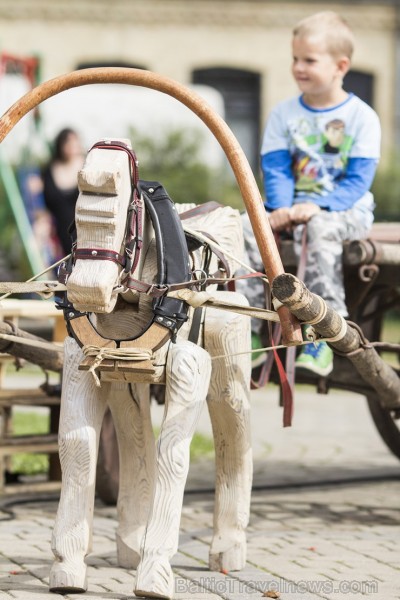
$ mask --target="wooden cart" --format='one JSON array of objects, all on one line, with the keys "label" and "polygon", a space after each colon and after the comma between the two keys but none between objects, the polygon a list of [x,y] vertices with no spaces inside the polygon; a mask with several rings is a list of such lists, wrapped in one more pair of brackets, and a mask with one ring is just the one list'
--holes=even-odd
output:
[{"label": "wooden cart", "polygon": [[[400,339],[396,339],[395,344],[384,341],[384,322],[391,316],[400,331],[400,223],[375,223],[368,239],[345,243],[343,256],[346,299],[350,320],[359,325],[365,336],[399,373]],[[334,370],[325,378],[304,370],[296,374],[296,382],[315,385],[320,393],[328,393],[329,389],[340,389],[358,393],[366,396],[371,415],[380,435],[391,451],[400,458],[400,409],[390,410],[384,408],[376,391],[364,381],[347,358],[335,354]],[[282,241],[281,246],[281,256],[286,271],[296,273],[297,262],[291,241]],[[271,376],[274,381],[278,382],[278,373],[273,369]]]}]

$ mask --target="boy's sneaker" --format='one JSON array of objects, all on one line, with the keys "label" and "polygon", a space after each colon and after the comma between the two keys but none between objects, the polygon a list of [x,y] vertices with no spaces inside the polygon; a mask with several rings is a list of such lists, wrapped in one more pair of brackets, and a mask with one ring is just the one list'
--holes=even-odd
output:
[{"label": "boy's sneaker", "polygon": [[298,356],[295,363],[296,368],[302,368],[313,372],[321,376],[327,376],[333,369],[333,352],[329,347],[326,342],[320,342],[315,344],[311,343],[305,346],[303,351]]},{"label": "boy's sneaker", "polygon": [[[252,369],[256,368],[262,365],[265,361],[267,355],[266,351],[261,350],[260,352],[252,352]],[[257,333],[252,332],[251,337],[252,346],[252,350],[257,350],[263,348],[263,345],[261,340],[260,335],[256,334]]]}]

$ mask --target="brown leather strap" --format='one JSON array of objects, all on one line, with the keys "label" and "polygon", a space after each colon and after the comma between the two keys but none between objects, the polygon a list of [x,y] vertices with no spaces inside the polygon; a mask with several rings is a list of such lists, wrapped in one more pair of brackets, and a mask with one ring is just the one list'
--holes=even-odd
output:
[{"label": "brown leather strap", "polygon": [[201,215],[206,214],[224,206],[214,201],[210,201],[203,204],[198,205],[195,207],[184,212],[179,214],[180,219],[183,220],[189,219]]},{"label": "brown leather strap", "polygon": [[111,140],[109,141],[101,141],[96,143],[90,148],[89,152],[95,148],[102,149],[108,149],[124,151],[128,155],[130,163],[132,180],[136,189],[139,180],[138,165],[138,161],[135,152],[125,144],[118,140]]},{"label": "brown leather strap", "polygon": [[124,256],[117,252],[112,250],[108,250],[97,248],[80,248],[73,251],[73,255],[75,260],[108,260],[119,264],[124,267],[126,260]]},{"label": "brown leather strap", "polygon": [[228,282],[257,277],[265,277],[265,274],[259,272],[255,272],[231,278],[224,278],[212,277],[196,279],[178,283],[161,285],[155,284],[149,284],[136,279],[130,276],[123,281],[123,285],[140,293],[145,293],[151,297],[158,298],[166,295],[169,291],[173,291],[188,288],[199,286],[216,285],[224,285]]},{"label": "brown leather strap", "polygon": [[[222,251],[213,244],[210,247],[211,251],[217,256],[219,262],[218,267],[218,274],[221,272],[225,272],[227,278],[231,278],[231,274],[229,264]],[[202,231],[198,230],[201,235],[206,237],[217,244],[217,240],[207,232]],[[216,273],[215,276],[219,276]]]}]

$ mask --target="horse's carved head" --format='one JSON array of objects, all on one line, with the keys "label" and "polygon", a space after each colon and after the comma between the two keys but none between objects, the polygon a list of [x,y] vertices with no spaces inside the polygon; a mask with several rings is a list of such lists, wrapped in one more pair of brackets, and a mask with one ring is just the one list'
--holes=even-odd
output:
[{"label": "horse's carved head", "polygon": [[[82,312],[111,313],[119,296],[115,288],[119,282],[119,276],[123,266],[114,258],[123,253],[128,209],[132,198],[132,186],[131,167],[129,155],[122,149],[107,149],[95,147],[88,154],[84,165],[78,176],[79,196],[77,201],[75,214],[77,235],[77,256],[75,264],[67,283],[68,297],[76,309]],[[79,259],[79,250],[91,256]],[[122,141],[130,148],[128,140]],[[104,251],[109,251],[109,259]]]}]

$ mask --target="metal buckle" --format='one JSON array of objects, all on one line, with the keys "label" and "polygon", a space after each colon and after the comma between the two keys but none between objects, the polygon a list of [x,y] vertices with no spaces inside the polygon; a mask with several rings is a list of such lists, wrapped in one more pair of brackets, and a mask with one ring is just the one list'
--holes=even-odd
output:
[{"label": "metal buckle", "polygon": [[[202,276],[202,277],[198,279],[202,279],[207,280],[209,277],[207,273],[204,269],[197,269],[191,272],[195,276],[196,273],[200,273]],[[202,291],[205,287],[206,285],[206,281],[201,282],[200,280],[199,283],[193,287],[197,287],[198,291]]]}]

